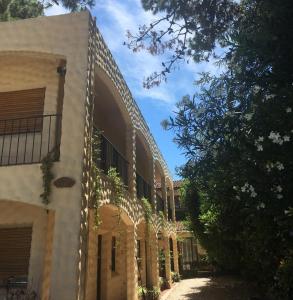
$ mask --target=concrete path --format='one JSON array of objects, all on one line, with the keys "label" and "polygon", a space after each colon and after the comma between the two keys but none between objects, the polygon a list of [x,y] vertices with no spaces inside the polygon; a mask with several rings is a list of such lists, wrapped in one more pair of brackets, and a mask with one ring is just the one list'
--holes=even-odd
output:
[{"label": "concrete path", "polygon": [[250,298],[253,294],[252,289],[246,284],[240,281],[233,278],[227,277],[221,277],[217,278],[197,278],[181,280],[170,292],[163,295],[162,300],[246,300],[253,299],[255,298]]}]

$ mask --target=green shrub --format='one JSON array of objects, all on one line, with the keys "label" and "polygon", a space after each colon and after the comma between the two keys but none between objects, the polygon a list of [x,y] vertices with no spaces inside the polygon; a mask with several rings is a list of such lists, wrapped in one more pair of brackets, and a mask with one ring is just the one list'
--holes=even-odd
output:
[{"label": "green shrub", "polygon": [[158,300],[160,295],[160,289],[158,287],[154,287],[152,288],[147,290],[147,299],[150,300]]},{"label": "green shrub", "polygon": [[172,282],[179,282],[181,279],[181,277],[179,273],[177,272],[172,272],[171,274]]},{"label": "green shrub", "polygon": [[275,300],[288,300],[293,299],[293,257],[288,257],[281,261],[275,277],[275,283],[272,290],[271,294],[273,294]]}]

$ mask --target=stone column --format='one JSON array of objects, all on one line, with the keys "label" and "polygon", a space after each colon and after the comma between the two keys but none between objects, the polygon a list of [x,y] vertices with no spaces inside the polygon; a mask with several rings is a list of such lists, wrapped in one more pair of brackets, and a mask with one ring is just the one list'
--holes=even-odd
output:
[{"label": "stone column", "polygon": [[171,268],[170,255],[169,238],[165,236],[164,235],[163,240],[165,259],[165,263],[166,279],[169,285],[170,287],[172,282],[171,277]]},{"label": "stone column", "polygon": [[131,124],[127,126],[126,139],[126,157],[128,161],[128,189],[132,199],[136,199],[136,131],[135,127]]},{"label": "stone column", "polygon": [[166,178],[167,177],[163,176],[162,175],[161,182],[162,197],[164,204],[164,214],[166,218],[167,221],[168,213],[168,200],[167,195],[166,182]]},{"label": "stone column", "polygon": [[111,287],[109,284],[111,280],[111,247],[112,237],[112,233],[111,231],[102,235],[102,247],[101,252],[102,250],[101,272],[102,276],[101,277],[101,299],[108,299],[109,295],[109,289],[110,291]]},{"label": "stone column", "polygon": [[46,249],[44,261],[43,277],[42,284],[42,295],[41,299],[45,300],[49,300],[50,298],[51,273],[52,263],[53,240],[54,232],[54,227],[55,215],[54,211],[49,210],[47,216],[47,223],[46,244]]},{"label": "stone column", "polygon": [[[79,281],[80,276],[79,275],[83,265],[81,254],[84,250],[80,248],[80,241],[83,237],[80,236],[81,228],[81,222],[80,213],[75,206],[69,208],[68,205],[63,209],[59,207],[55,214],[54,232],[52,250],[52,264],[51,283],[50,299],[77,299],[79,292],[83,287],[81,281]],[[71,193],[68,196],[70,200]]]},{"label": "stone column", "polygon": [[150,264],[149,263],[150,267],[148,272],[149,274],[149,278],[151,285],[155,287],[159,287],[159,271],[158,248],[158,241],[156,233],[150,230],[149,235],[149,253],[148,257]]},{"label": "stone column", "polygon": [[127,227],[126,238],[126,260],[127,268],[125,276],[127,277],[127,299],[130,300],[137,300],[137,292],[138,282],[136,257],[137,253],[136,254],[137,248],[136,231],[134,227],[135,226],[129,226]]},{"label": "stone column", "polygon": [[88,241],[87,265],[86,283],[85,298],[87,300],[96,300],[97,288],[97,256],[98,246],[97,241],[98,237],[97,232],[94,228],[95,213],[95,209],[89,209],[89,216],[88,223],[89,221],[88,228],[89,228]]},{"label": "stone column", "polygon": [[176,220],[175,209],[174,193],[173,184],[170,188],[170,199],[172,214],[172,221],[174,222]]},{"label": "stone column", "polygon": [[151,201],[154,211],[156,210],[156,195],[155,178],[155,161],[153,157],[152,156],[151,163]]},{"label": "stone column", "polygon": [[178,256],[177,239],[176,238],[172,238],[173,248],[173,254],[174,264],[174,268],[175,272],[179,273],[179,269]]},{"label": "stone column", "polygon": [[140,240],[141,252],[141,263],[140,261],[141,267],[141,279],[142,285],[146,286],[146,279],[147,281],[146,274],[146,266],[147,262],[146,247],[146,243],[145,236],[144,238]]}]

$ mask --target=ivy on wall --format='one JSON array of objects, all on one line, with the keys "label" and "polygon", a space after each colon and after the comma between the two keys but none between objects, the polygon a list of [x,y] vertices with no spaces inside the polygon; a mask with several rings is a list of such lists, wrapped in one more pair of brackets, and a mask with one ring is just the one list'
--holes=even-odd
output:
[{"label": "ivy on wall", "polygon": [[42,175],[43,184],[42,182],[43,189],[43,193],[39,196],[42,198],[42,202],[46,205],[50,204],[51,186],[52,180],[54,179],[54,175],[52,171],[53,164],[56,158],[56,154],[55,151],[51,151],[53,152],[50,152],[42,159],[40,169],[41,167]]},{"label": "ivy on wall", "polygon": [[101,143],[100,136],[101,132],[98,129],[94,128],[92,138],[92,167],[93,189],[93,193],[92,200],[93,198],[94,218],[94,229],[96,229],[100,226],[101,222],[98,210],[99,206],[99,201],[101,197],[101,171],[98,167],[98,164],[100,160],[100,153],[101,149],[100,145]]}]

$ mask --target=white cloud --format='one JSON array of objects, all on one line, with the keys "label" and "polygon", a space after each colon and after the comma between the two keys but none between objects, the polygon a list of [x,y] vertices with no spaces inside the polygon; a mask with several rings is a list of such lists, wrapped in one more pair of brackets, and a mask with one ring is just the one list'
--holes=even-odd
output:
[{"label": "white cloud", "polygon": [[[153,16],[151,12],[146,12],[142,7],[140,0],[126,0],[122,1],[116,0],[105,0],[103,1],[97,0],[95,8],[92,10],[92,14],[96,16],[98,28],[101,32],[132,92],[135,98],[143,98],[151,100],[156,100],[157,105],[164,105],[171,109],[174,107],[174,103],[187,93],[192,94],[194,90],[193,80],[198,72],[207,71],[215,72],[216,68],[212,63],[195,65],[192,61],[188,64],[184,63],[179,66],[179,70],[171,73],[167,80],[167,83],[162,83],[159,87],[155,87],[148,90],[143,87],[142,83],[144,78],[148,77],[152,72],[162,70],[162,61],[167,59],[166,55],[162,57],[157,56],[153,56],[144,51],[137,54],[134,53],[122,44],[127,40],[126,33],[128,29],[133,33],[137,32],[139,25],[149,24],[155,20],[158,16]],[[69,12],[61,6],[55,5],[45,11],[45,15],[55,15],[67,13]]]},{"label": "white cloud", "polygon": [[65,8],[60,5],[58,5],[54,4],[53,6],[45,10],[45,15],[48,16],[64,14],[68,13],[69,11],[65,9]]},{"label": "white cloud", "polygon": [[98,26],[107,44],[114,56],[135,97],[141,97],[158,100],[166,104],[172,104],[178,100],[175,95],[176,85],[171,89],[169,85],[163,83],[159,86],[148,90],[143,88],[142,81],[153,72],[162,68],[161,64],[163,57],[153,56],[148,53],[143,51],[138,54],[134,54],[125,46],[123,46],[123,42],[127,40],[126,33],[128,29],[133,33],[137,32],[139,25],[148,24],[155,20],[157,18],[149,12],[144,11],[139,0],[131,1],[131,4],[126,1],[122,3],[117,0],[109,0],[102,3],[98,2],[93,12],[96,15]]}]

